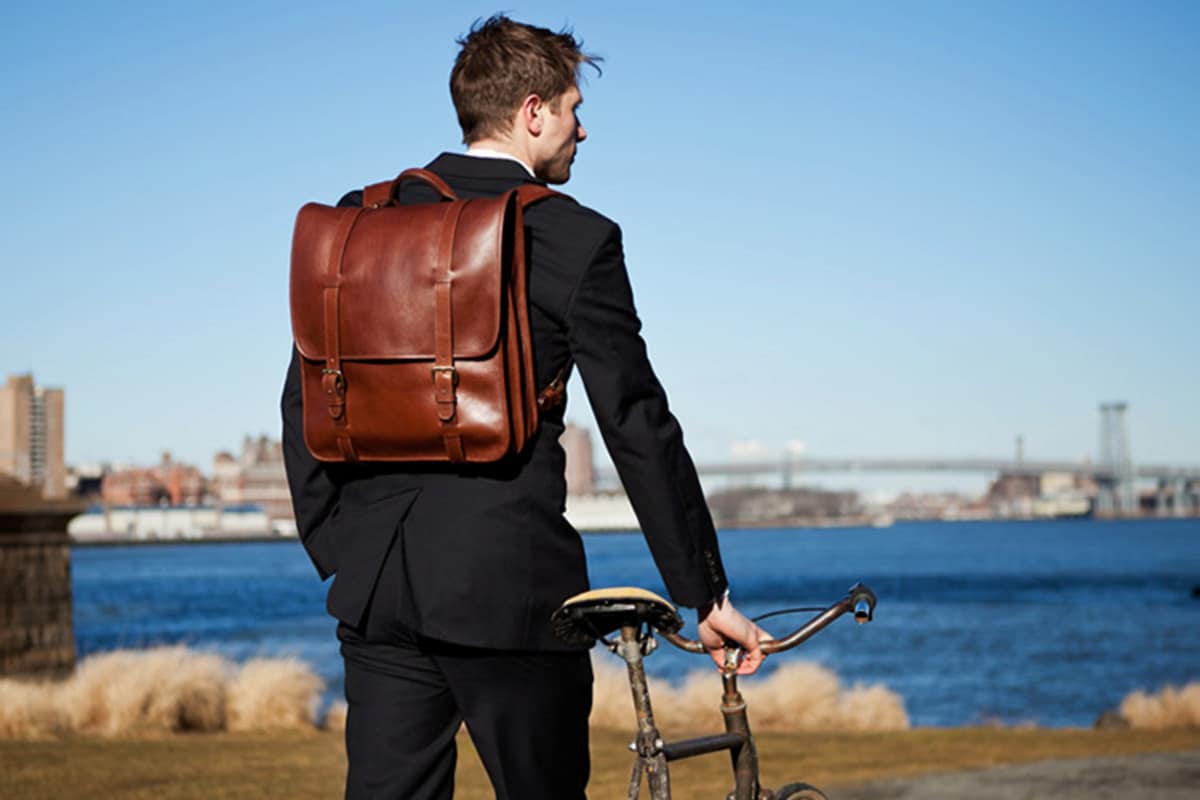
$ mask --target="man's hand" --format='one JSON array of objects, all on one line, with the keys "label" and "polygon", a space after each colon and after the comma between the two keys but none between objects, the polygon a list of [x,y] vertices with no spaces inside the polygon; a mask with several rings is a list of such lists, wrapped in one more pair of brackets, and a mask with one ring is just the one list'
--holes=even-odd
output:
[{"label": "man's hand", "polygon": [[772,638],[766,632],[736,609],[728,598],[700,608],[697,612],[699,638],[719,668],[725,668],[725,641],[730,640],[739,644],[743,648],[745,655],[737,671],[741,675],[754,674],[765,657],[760,646],[760,640]]}]

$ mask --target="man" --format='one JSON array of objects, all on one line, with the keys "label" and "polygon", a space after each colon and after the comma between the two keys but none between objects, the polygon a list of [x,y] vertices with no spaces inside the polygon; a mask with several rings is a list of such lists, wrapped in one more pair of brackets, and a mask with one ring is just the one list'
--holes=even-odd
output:
[{"label": "man", "polygon": [[[294,353],[282,400],[286,462],[301,539],[323,578],[334,574],[327,607],[338,620],[346,673],[348,798],[450,798],[453,791],[456,730],[464,720],[499,798],[582,798],[587,782],[591,668],[588,654],[554,638],[549,618],[562,601],[588,587],[582,539],[564,518],[563,407],[542,414],[538,434],[520,457],[485,466],[326,465],[314,460],[303,444],[298,356]],[[526,210],[531,320],[538,386],[577,366],[608,446],[673,601],[698,609],[699,634],[719,664],[724,639],[738,641],[747,652],[742,671],[752,672],[762,660],[758,628],[730,604],[714,527],[680,430],[648,361],[627,276],[617,224],[565,197],[552,197]],[[427,166],[462,197],[493,196],[525,183],[565,184],[585,130],[578,119],[580,66],[594,63],[572,37],[497,16],[475,25],[464,39],[451,75],[451,92],[468,150],[465,155],[443,154]],[[438,197],[425,185],[409,181],[399,190],[399,202],[434,202]],[[353,191],[341,204],[361,205],[361,194]]]}]

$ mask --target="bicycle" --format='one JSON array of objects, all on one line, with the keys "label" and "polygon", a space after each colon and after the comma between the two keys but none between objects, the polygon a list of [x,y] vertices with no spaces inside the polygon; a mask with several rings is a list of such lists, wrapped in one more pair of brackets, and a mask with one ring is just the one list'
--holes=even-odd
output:
[{"label": "bicycle", "polygon": [[[683,622],[673,605],[653,592],[633,587],[617,587],[586,592],[566,600],[553,616],[556,635],[571,643],[591,643],[598,640],[626,662],[637,721],[637,737],[630,747],[636,755],[629,785],[628,800],[638,799],[644,775],[652,800],[670,800],[669,762],[728,749],[734,771],[734,787],[725,800],[828,800],[818,788],[802,782],[792,782],[774,791],[759,784],[757,751],[748,720],[746,704],[738,688],[736,671],[741,657],[741,649],[730,642],[726,647],[721,676],[724,689],[720,708],[724,718],[725,733],[668,743],[663,741],[654,721],[643,659],[656,649],[655,631],[674,646],[691,653],[707,653],[701,642],[678,635]],[[816,610],[820,612],[787,636],[762,642],[762,650],[767,654],[785,651],[802,643],[846,613],[852,613],[859,624],[872,620],[877,597],[868,587],[856,583],[843,599],[824,609],[789,609],[760,616],[759,620],[782,613]],[[605,638],[617,630],[620,638]]]}]

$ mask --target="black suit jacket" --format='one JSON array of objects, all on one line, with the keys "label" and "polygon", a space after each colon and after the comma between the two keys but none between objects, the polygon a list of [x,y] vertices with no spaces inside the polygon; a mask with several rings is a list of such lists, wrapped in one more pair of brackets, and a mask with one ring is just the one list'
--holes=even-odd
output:
[{"label": "black suit jacket", "polygon": [[[563,599],[588,587],[582,539],[563,517],[565,502],[564,454],[559,444],[564,407],[543,415],[535,440],[522,456],[499,464],[465,468],[321,464],[304,447],[298,357],[294,349],[282,399],[284,456],[301,540],[322,577],[335,576],[326,603],[331,614],[354,627],[361,622],[382,569],[398,620],[426,636],[472,646],[523,649],[570,649],[554,637],[548,620]],[[624,262],[620,229],[614,222],[568,198],[552,198],[528,208],[525,217],[530,264],[529,287],[535,366],[540,387],[548,384],[560,370],[578,367],[600,428],[672,599],[680,605],[697,607],[719,597],[727,588],[714,527],[680,428],[648,360]],[[533,180],[517,162],[444,154],[427,166],[463,197],[491,196]],[[434,202],[438,197],[421,183],[407,182],[400,188],[400,202]],[[361,205],[361,192],[351,192],[341,204]]]}]

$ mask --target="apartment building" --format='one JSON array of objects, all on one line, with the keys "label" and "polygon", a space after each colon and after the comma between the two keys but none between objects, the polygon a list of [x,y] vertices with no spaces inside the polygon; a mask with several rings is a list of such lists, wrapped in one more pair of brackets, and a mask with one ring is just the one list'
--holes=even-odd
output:
[{"label": "apartment building", "polygon": [[61,499],[66,496],[64,450],[64,418],[65,398],[63,389],[39,386],[31,373],[9,376],[5,385],[0,388],[0,471],[31,487],[37,488],[45,499]]}]

